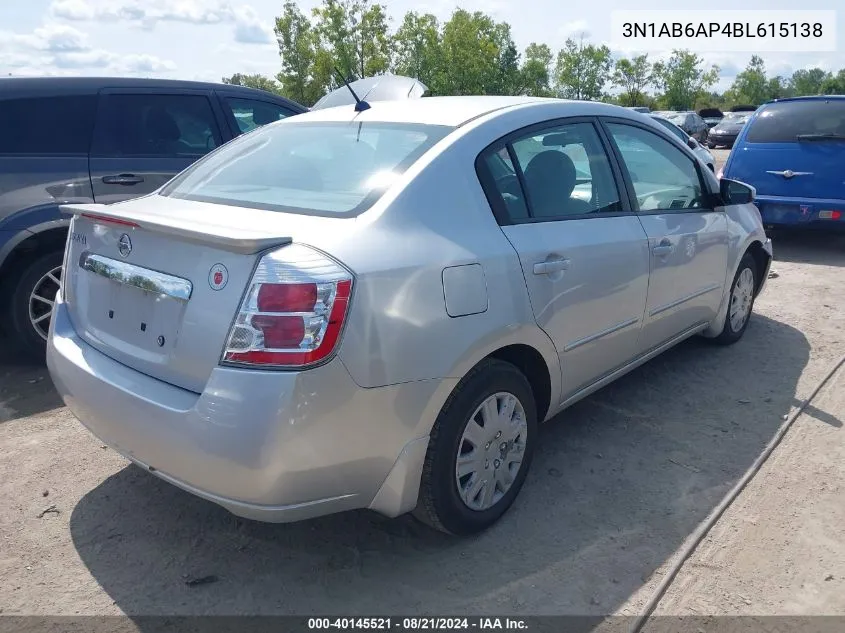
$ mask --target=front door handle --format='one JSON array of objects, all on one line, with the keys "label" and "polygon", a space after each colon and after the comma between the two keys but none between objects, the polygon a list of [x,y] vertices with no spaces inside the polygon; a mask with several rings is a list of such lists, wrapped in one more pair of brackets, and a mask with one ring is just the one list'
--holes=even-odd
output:
[{"label": "front door handle", "polygon": [[664,238],[657,246],[653,247],[652,251],[655,256],[665,256],[670,254],[674,251],[674,247],[668,239]]},{"label": "front door handle", "polygon": [[145,181],[142,177],[131,174],[119,174],[121,175],[105,176],[101,179],[104,184],[113,184],[126,186],[139,184]]},{"label": "front door handle", "polygon": [[562,271],[567,270],[570,264],[570,260],[566,259],[556,259],[535,263],[533,266],[533,273],[536,275],[551,274]]}]

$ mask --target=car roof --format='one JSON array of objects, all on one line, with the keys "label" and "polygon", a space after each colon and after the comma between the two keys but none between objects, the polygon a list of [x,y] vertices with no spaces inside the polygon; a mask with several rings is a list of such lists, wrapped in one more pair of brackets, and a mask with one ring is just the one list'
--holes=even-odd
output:
[{"label": "car roof", "polygon": [[94,93],[105,88],[155,88],[185,90],[224,90],[253,96],[260,94],[288,103],[301,109],[305,108],[299,104],[275,94],[243,86],[220,83],[182,80],[128,77],[0,77],[0,86],[6,98],[27,94],[45,94],[66,93],[71,94]]},{"label": "car roof", "polygon": [[831,100],[829,99],[838,100],[845,100],[845,95],[807,95],[803,96],[787,97],[772,100],[765,103],[762,105],[766,105],[774,103],[778,103],[800,101]]},{"label": "car roof", "polygon": [[321,121],[345,121],[411,123],[458,127],[470,121],[499,110],[530,106],[534,104],[547,103],[560,104],[562,111],[561,116],[566,116],[565,108],[577,106],[581,111],[587,102],[595,110],[595,114],[603,114],[629,117],[637,114],[618,106],[596,102],[572,101],[550,98],[518,96],[441,96],[395,101],[375,101],[370,104],[370,108],[357,114],[352,105],[347,105],[307,112],[294,118],[284,120],[293,124]]}]

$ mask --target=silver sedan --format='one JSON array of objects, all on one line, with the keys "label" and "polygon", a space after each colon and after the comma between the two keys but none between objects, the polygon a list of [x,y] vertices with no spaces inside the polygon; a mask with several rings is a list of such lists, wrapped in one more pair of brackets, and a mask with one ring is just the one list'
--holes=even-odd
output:
[{"label": "silver sedan", "polygon": [[69,408],[96,436],[147,471],[246,518],[282,522],[364,507],[392,517],[411,511],[435,528],[461,535],[493,525],[512,505],[526,477],[538,440],[538,424],[688,337],[701,335],[723,345],[742,338],[773,255],[749,186],[715,178],[675,136],[645,116],[607,104],[512,97],[445,97],[324,109],[281,121],[242,136],[208,155],[154,194],[124,203],[64,207],[73,217],[48,345],[48,363],[54,382]]}]

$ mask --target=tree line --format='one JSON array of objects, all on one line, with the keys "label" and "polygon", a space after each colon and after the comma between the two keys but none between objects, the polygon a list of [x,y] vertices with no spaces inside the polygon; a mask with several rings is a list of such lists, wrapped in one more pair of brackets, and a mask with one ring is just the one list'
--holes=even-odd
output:
[{"label": "tree line", "polygon": [[445,23],[431,14],[409,11],[394,30],[384,5],[364,0],[325,0],[307,16],[293,0],[288,0],[274,25],[282,67],[274,79],[260,75],[235,74],[222,80],[226,83],[245,85],[277,93],[306,105],[313,105],[322,95],[340,85],[338,71],[350,81],[387,72],[415,77],[428,86],[431,95],[460,95],[475,94],[553,96],[563,98],[610,101],[621,105],[680,110],[758,104],[774,98],[812,94],[845,94],[845,68],[834,74],[818,68],[797,71],[790,77],[768,77],[763,59],[755,55],[724,94],[713,91],[721,70],[715,65],[707,66],[701,57],[687,50],[674,50],[668,60],[652,62],[647,55],[614,59],[608,46],[593,44],[583,37],[570,37],[556,53],[545,43],[532,42],[521,53],[512,38],[510,25],[479,11],[455,10]]}]

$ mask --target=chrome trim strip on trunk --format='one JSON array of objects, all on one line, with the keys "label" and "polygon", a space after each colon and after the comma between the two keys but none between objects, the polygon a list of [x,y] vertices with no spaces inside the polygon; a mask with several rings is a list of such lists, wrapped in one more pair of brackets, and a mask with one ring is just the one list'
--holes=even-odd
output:
[{"label": "chrome trim strip on trunk", "polygon": [[188,302],[192,293],[192,283],[188,280],[88,252],[83,252],[80,257],[79,264],[80,268],[112,280],[118,283],[138,288],[142,290],[165,295],[178,300]]}]

